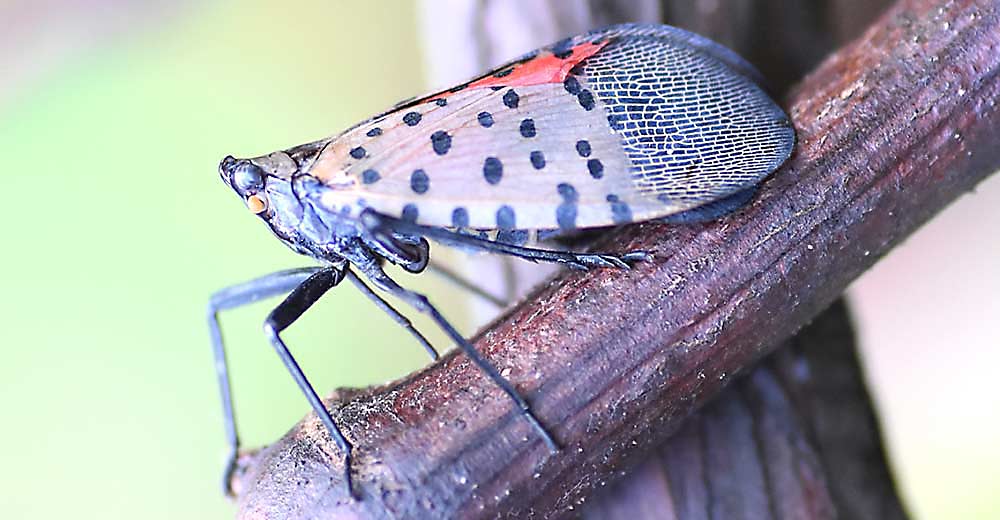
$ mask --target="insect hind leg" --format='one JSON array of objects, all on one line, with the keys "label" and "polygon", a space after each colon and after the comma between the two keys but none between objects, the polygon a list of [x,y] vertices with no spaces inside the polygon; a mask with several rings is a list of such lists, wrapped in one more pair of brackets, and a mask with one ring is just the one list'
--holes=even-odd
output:
[{"label": "insect hind leg", "polygon": [[458,332],[430,302],[424,295],[403,288],[385,273],[376,262],[361,264],[355,264],[375,286],[403,300],[420,312],[427,315],[456,343],[466,356],[498,386],[516,405],[520,414],[525,418],[542,439],[551,452],[556,452],[560,449],[558,443],[535,415],[528,403],[513,386],[498,370],[477,351],[473,345]]},{"label": "insect hind leg", "polygon": [[635,251],[622,254],[608,253],[581,253],[524,247],[461,233],[443,228],[422,226],[381,214],[368,209],[363,212],[362,217],[364,224],[375,236],[399,233],[425,237],[445,245],[462,248],[470,248],[491,253],[508,255],[534,262],[546,262],[561,263],[575,269],[586,270],[597,267],[614,267],[628,270],[632,263],[648,259],[649,253],[642,251]]}]

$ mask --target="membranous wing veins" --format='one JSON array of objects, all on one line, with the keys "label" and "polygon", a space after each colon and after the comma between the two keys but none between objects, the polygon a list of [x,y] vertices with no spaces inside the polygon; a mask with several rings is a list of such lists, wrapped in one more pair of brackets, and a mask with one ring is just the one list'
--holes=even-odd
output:
[{"label": "membranous wing veins", "polygon": [[[568,229],[595,227],[659,218],[715,201],[753,186],[789,157],[795,135],[786,115],[758,85],[752,68],[731,52],[695,35],[665,26],[622,26],[574,38],[527,56],[459,88],[422,98],[359,125],[330,142],[307,171],[331,188],[322,199],[331,211],[368,209],[428,226],[471,228]],[[541,72],[537,63],[549,64]]]}]

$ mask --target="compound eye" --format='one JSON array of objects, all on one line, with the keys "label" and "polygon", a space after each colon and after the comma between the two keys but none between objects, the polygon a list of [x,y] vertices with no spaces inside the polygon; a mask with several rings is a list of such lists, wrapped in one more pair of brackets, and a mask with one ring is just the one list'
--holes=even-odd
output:
[{"label": "compound eye", "polygon": [[233,187],[241,194],[245,194],[249,192],[255,192],[263,190],[264,186],[264,173],[262,169],[248,161],[238,165],[233,173]]}]

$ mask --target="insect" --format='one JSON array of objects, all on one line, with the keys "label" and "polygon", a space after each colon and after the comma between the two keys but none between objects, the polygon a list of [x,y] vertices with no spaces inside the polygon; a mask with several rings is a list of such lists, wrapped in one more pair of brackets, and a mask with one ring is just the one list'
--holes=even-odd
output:
[{"label": "insect", "polygon": [[761,89],[757,72],[733,52],[693,33],[663,25],[619,25],[573,37],[526,55],[459,86],[403,103],[336,136],[251,159],[224,158],[219,167],[221,177],[285,245],[320,262],[320,266],[278,272],[220,291],[210,299],[208,317],[230,451],[224,482],[228,489],[239,446],[218,312],[267,297],[288,294],[264,321],[266,335],[343,455],[345,481],[353,496],[361,497],[351,480],[351,446],[288,349],[280,334],[326,292],[346,278],[403,326],[436,358],[437,352],[418,331],[361,278],[430,317],[505,394],[553,452],[558,445],[513,386],[441,314],[425,296],[404,288],[382,270],[386,262],[418,274],[429,265],[429,239],[442,244],[589,269],[597,267],[627,268],[646,254],[578,253],[528,246],[554,234],[655,219],[684,222],[718,217],[749,201],[756,184],[788,159],[795,139],[788,117]]}]

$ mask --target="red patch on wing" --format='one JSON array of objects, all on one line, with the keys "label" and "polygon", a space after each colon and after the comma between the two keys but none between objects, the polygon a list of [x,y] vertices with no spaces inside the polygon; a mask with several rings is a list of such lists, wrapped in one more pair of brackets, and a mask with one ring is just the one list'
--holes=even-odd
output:
[{"label": "red patch on wing", "polygon": [[476,88],[494,86],[526,86],[553,83],[561,83],[565,80],[571,69],[581,62],[597,53],[600,49],[607,45],[608,41],[606,40],[596,44],[588,42],[580,44],[572,48],[572,53],[567,58],[558,58],[549,51],[525,62],[513,66],[510,73],[502,77],[489,76],[470,83],[467,88]]},{"label": "red patch on wing", "polygon": [[497,78],[498,71],[462,86],[422,99],[414,101],[412,104],[427,102],[446,97],[458,90],[469,88],[482,88],[496,86],[525,86],[555,83],[563,83],[572,68],[598,52],[609,43],[609,39],[595,43],[587,42],[571,47],[572,54],[564,58],[558,58],[550,50],[526,61],[514,65],[505,70],[511,71],[507,74]]}]

